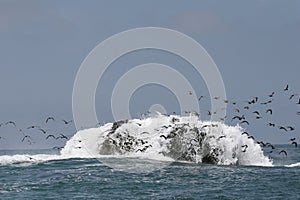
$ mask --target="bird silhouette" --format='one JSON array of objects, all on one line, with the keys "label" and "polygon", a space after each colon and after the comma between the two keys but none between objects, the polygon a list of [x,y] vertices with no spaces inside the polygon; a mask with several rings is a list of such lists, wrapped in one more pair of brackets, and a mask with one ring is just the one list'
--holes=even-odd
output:
[{"label": "bird silhouette", "polygon": [[249,122],[245,120],[244,119],[241,123],[241,124],[245,124],[244,123],[248,125],[249,125]]},{"label": "bird silhouette", "polygon": [[37,126],[33,125],[26,128],[29,129],[40,128],[40,126]]},{"label": "bird silhouette", "polygon": [[27,138],[31,140],[33,139],[28,135],[26,135],[22,138],[22,142],[25,142],[23,141]]},{"label": "bird silhouette", "polygon": [[291,126],[287,126],[289,127],[285,127],[291,131],[294,131],[295,129],[295,128]]},{"label": "bird silhouette", "polygon": [[257,111],[255,111],[252,113],[259,115],[261,114]]},{"label": "bird silhouette", "polygon": [[291,96],[290,94],[289,100],[293,100],[292,99],[295,95],[296,94],[292,94]]},{"label": "bird silhouette", "polygon": [[248,136],[249,136],[249,133],[248,132],[244,132],[240,135],[244,135],[244,134]]},{"label": "bird silhouette", "polygon": [[45,122],[48,123],[49,121],[50,120],[55,121],[54,117],[48,117]]},{"label": "bird silhouette", "polygon": [[200,96],[198,99],[198,101],[202,101],[200,100],[204,98],[204,96]]},{"label": "bird silhouette", "polygon": [[245,149],[241,152],[246,152],[246,151],[248,147],[248,145],[242,145],[241,147]]},{"label": "bird silhouette", "polygon": [[297,139],[295,138],[291,138],[290,141],[295,141]]},{"label": "bird silhouette", "polygon": [[58,134],[60,135],[54,139],[68,139],[68,137],[62,134]]},{"label": "bird silhouette", "polygon": [[268,109],[267,108],[266,113],[270,113],[272,116],[273,112],[272,109]]},{"label": "bird silhouette", "polygon": [[300,99],[299,99],[297,104],[299,104],[300,106]]},{"label": "bird silhouette", "polygon": [[51,137],[55,139],[56,139],[54,135],[51,134],[47,136],[46,139],[46,140],[50,138]]},{"label": "bird silhouette", "polygon": [[268,126],[275,127],[275,124],[273,123],[268,123]]},{"label": "bird silhouette", "polygon": [[49,129],[45,130],[41,128],[37,129],[42,132],[44,134],[45,134],[49,131],[51,130]]},{"label": "bird silhouette", "polygon": [[274,96],[275,92],[273,92],[269,95],[268,96],[272,98]]},{"label": "bird silhouette", "polygon": [[289,89],[289,85],[286,85],[285,89],[284,90],[284,91],[288,91]]},{"label": "bird silhouette", "polygon": [[254,141],[254,136],[248,136],[248,139],[253,139]]},{"label": "bird silhouette", "polygon": [[279,153],[279,154],[284,153],[287,157],[287,152],[285,150],[281,150]]},{"label": "bird silhouette", "polygon": [[291,144],[295,145],[296,149],[297,147],[297,142],[293,141]]},{"label": "bird silhouette", "polygon": [[277,127],[281,130],[287,131],[287,129],[285,127],[281,126]]},{"label": "bird silhouette", "polygon": [[9,121],[4,124],[7,125],[11,124],[16,127],[16,123],[13,121]]},{"label": "bird silhouette", "polygon": [[65,121],[67,120],[62,120],[66,126],[67,125],[70,124],[72,121],[73,123],[73,120]]}]

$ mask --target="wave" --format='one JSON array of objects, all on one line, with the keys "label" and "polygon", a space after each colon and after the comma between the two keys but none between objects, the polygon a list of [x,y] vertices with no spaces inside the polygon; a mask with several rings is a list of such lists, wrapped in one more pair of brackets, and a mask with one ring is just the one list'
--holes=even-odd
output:
[{"label": "wave", "polygon": [[202,121],[196,116],[186,116],[182,117],[175,115],[168,116],[159,114],[156,116],[143,119],[124,120],[113,123],[108,123],[100,127],[79,131],[69,140],[61,151],[61,155],[71,157],[75,156],[86,157],[84,156],[93,157],[109,156],[124,157],[137,157],[157,160],[168,161],[172,160],[223,165],[249,165],[272,166],[272,161],[264,155],[260,146],[251,137],[250,140],[246,134],[242,135],[243,129],[239,126],[229,126],[220,122]]},{"label": "wave", "polygon": [[284,165],[287,167],[300,167],[300,162],[292,164],[288,165]]},{"label": "wave", "polygon": [[18,163],[27,163],[42,162],[50,160],[66,159],[71,158],[97,158],[104,159],[113,157],[126,159],[130,158],[147,159],[155,161],[169,162],[176,161],[182,162],[203,163],[222,165],[245,165],[268,166],[273,166],[273,161],[264,155],[260,146],[253,139],[241,133],[245,131],[239,126],[229,126],[220,122],[202,121],[196,116],[186,116],[182,117],[175,115],[167,116],[158,113],[157,116],[143,119],[139,119],[125,120],[112,123],[108,123],[100,127],[83,130],[79,131],[66,143],[65,147],[61,150],[59,155],[49,155],[45,154],[31,155],[24,155],[0,156],[0,165],[4,165]]}]

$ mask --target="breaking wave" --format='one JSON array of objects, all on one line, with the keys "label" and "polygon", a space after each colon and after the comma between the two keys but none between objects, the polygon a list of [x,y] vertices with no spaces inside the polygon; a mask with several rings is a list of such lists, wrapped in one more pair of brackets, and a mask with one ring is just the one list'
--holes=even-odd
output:
[{"label": "breaking wave", "polygon": [[159,114],[156,116],[143,119],[137,119],[120,121],[113,123],[108,123],[100,127],[79,131],[69,140],[61,151],[62,157],[96,157],[98,158],[110,156],[115,157],[134,157],[158,160],[168,160],[198,163],[203,163],[223,165],[249,165],[272,166],[272,160],[265,156],[260,146],[251,138],[246,135],[242,135],[243,129],[239,126],[229,126],[220,122],[202,121],[196,116],[186,116],[182,117],[175,115],[168,116]]}]

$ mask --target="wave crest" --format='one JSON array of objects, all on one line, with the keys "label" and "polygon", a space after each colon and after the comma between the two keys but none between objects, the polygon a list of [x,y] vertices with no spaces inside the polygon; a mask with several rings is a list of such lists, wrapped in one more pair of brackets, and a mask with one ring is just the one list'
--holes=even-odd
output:
[{"label": "wave crest", "polygon": [[186,116],[182,117],[174,115],[168,116],[159,114],[156,116],[143,119],[124,120],[113,123],[108,123],[100,127],[79,131],[69,140],[61,152],[62,156],[96,157],[107,156],[130,157],[141,157],[149,159],[162,160],[171,160],[184,161],[198,163],[204,163],[224,165],[249,165],[272,166],[272,161],[264,155],[260,146],[251,138],[249,139],[247,135],[242,135],[243,129],[239,126],[229,126],[220,122],[202,121],[196,116]]}]

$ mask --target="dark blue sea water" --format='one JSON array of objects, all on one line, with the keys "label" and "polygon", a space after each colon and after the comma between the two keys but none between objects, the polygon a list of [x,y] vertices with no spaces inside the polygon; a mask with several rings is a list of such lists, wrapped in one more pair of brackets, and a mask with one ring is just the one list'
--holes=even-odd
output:
[{"label": "dark blue sea water", "polygon": [[[147,173],[133,173],[118,171],[105,165],[96,159],[86,158],[78,158],[50,160],[41,162],[31,162],[29,157],[27,162],[17,160],[16,156],[10,158],[15,160],[11,163],[5,163],[1,160],[0,171],[0,199],[111,199],[300,199],[300,166],[288,167],[286,165],[300,162],[300,149],[296,148],[291,145],[278,145],[275,147],[284,149],[288,152],[288,156],[280,155],[277,153],[271,154],[274,160],[274,167],[246,166],[224,166],[201,164],[182,163],[176,162],[158,170]],[[31,155],[43,153],[44,154],[53,154],[58,153],[51,150],[13,151],[0,151],[2,160],[4,155],[8,155],[27,154]]]}]

